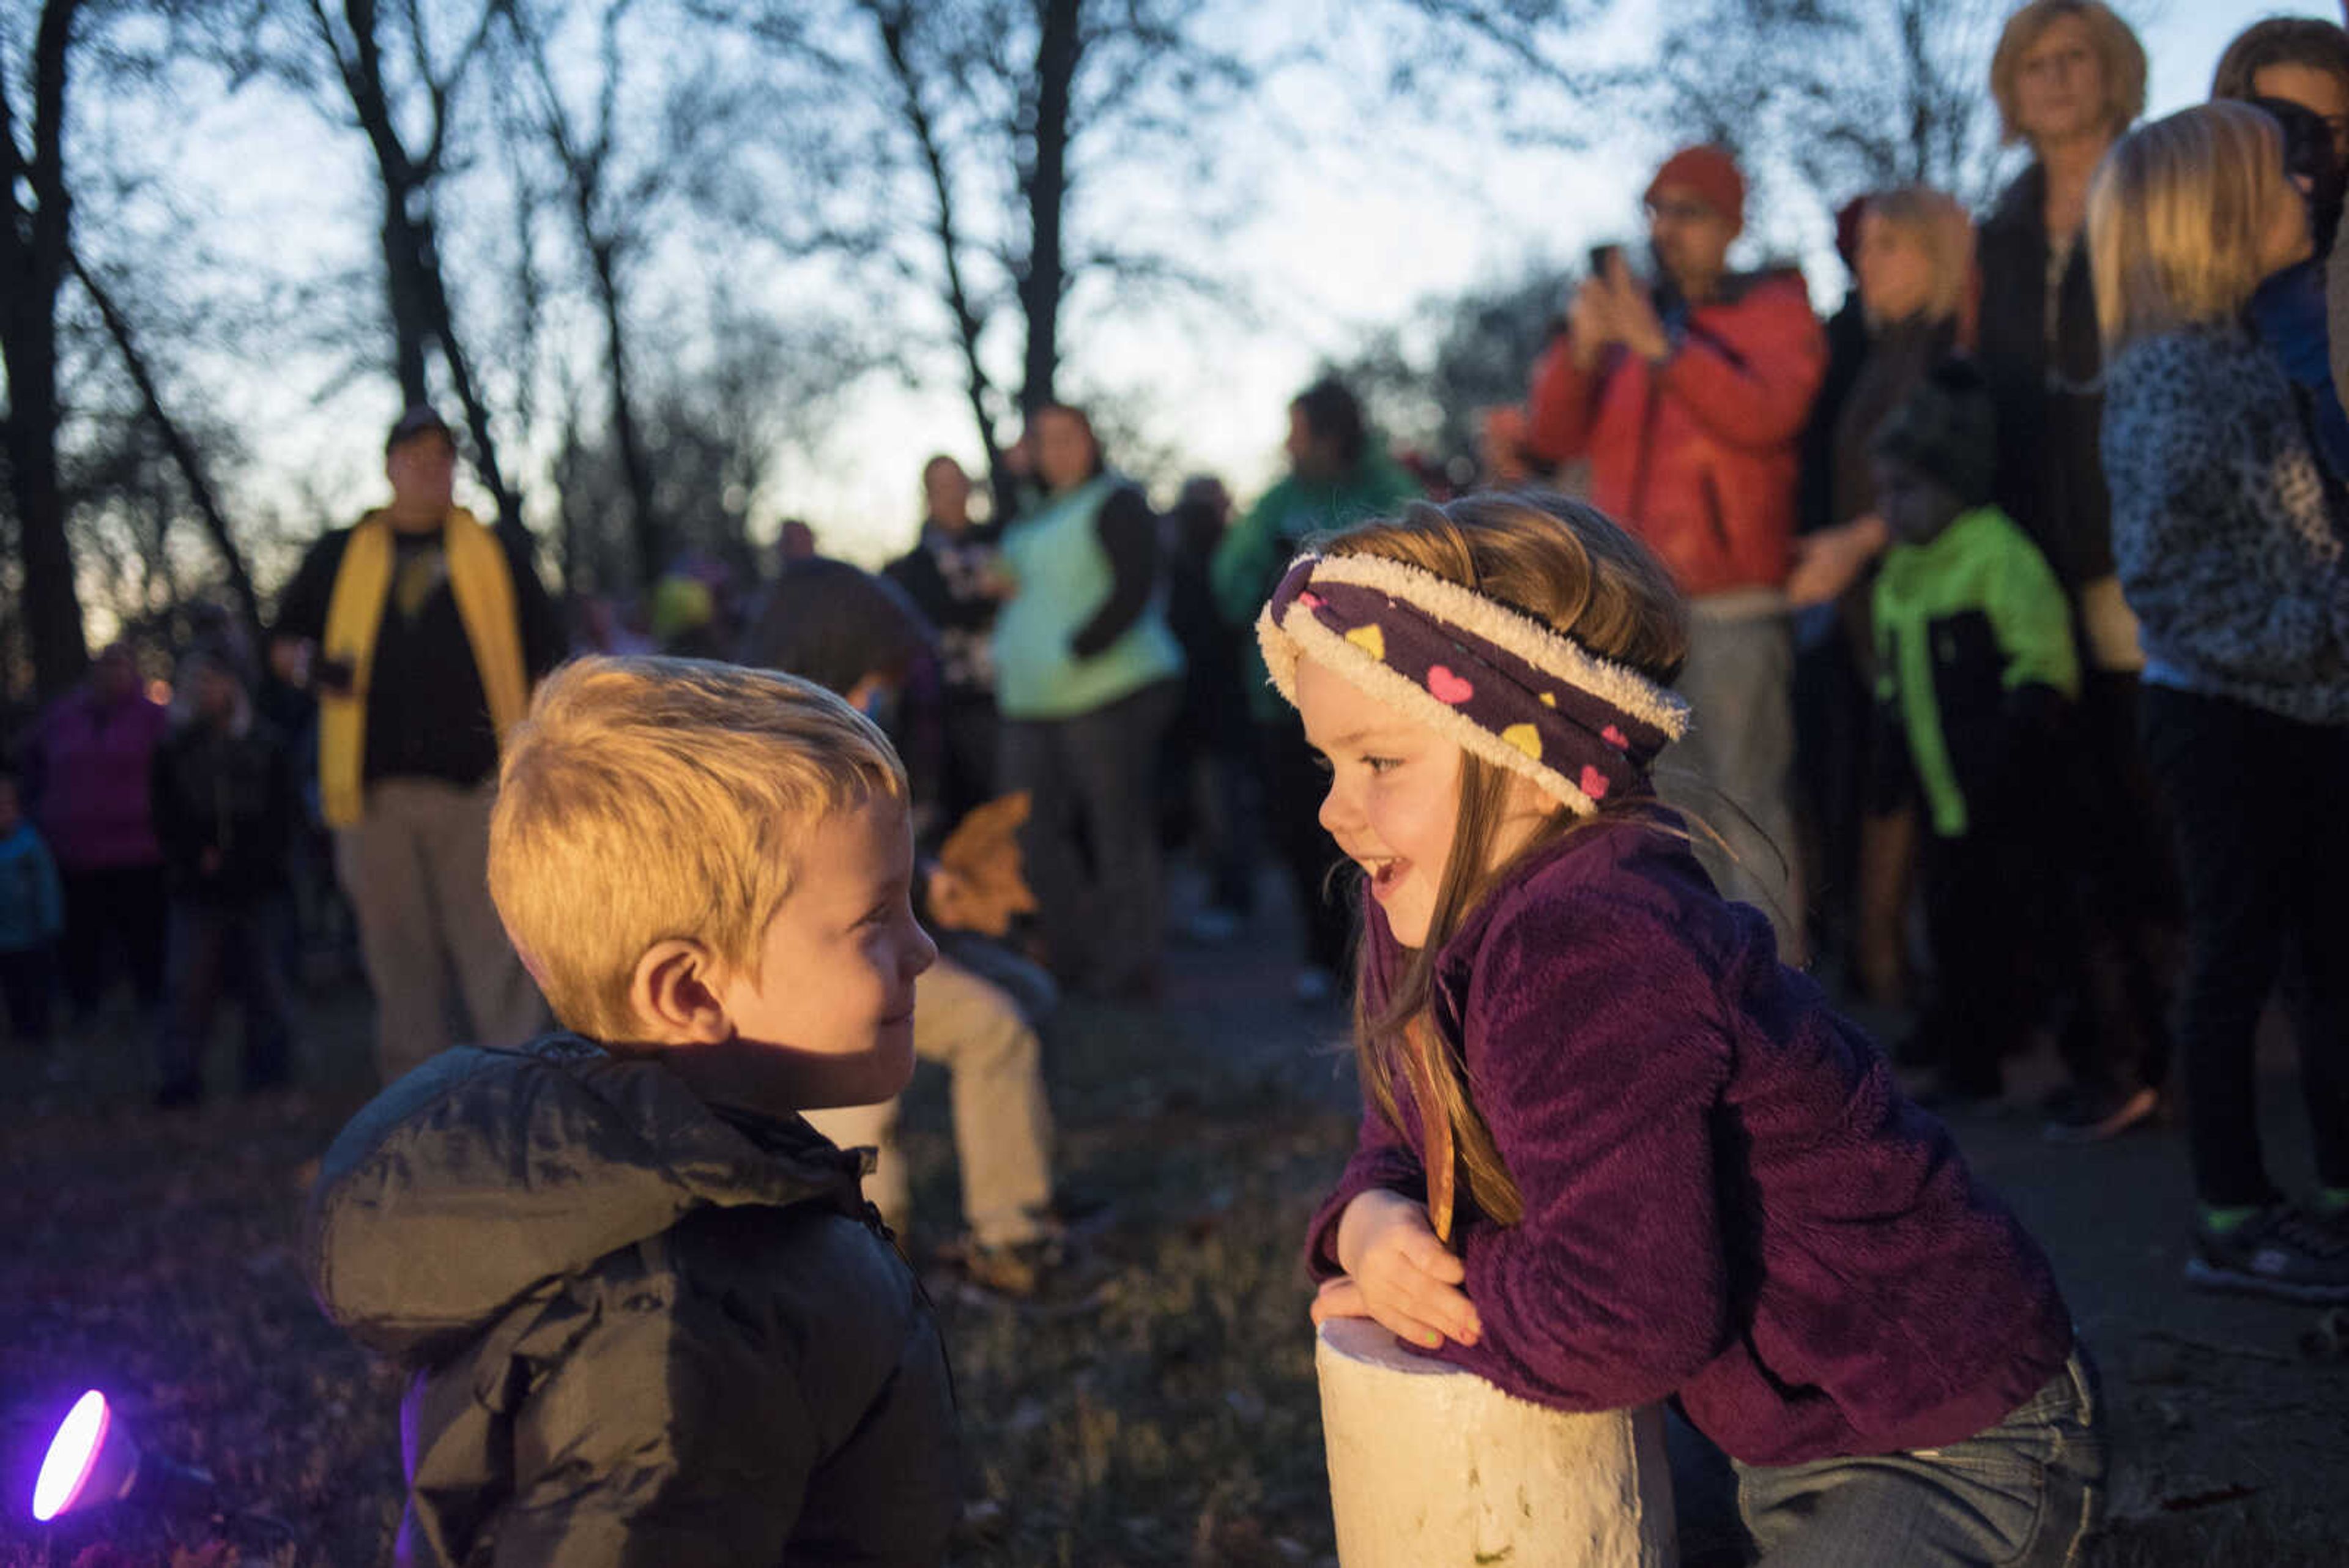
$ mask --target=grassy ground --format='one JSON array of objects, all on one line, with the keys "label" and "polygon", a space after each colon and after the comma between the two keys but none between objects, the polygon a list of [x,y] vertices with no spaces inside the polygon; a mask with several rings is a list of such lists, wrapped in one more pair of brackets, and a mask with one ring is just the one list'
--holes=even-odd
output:
[{"label": "grassy ground", "polygon": [[[10,1505],[0,1519],[0,1564],[367,1564],[383,1560],[398,1510],[397,1382],[320,1320],[288,1253],[305,1167],[364,1094],[364,1008],[344,991],[313,1002],[306,1094],[166,1116],[144,1109],[145,1064],[125,1024],[78,1044],[79,1082],[56,1085],[22,1058],[0,1063],[0,1454]],[[1166,1006],[1148,1011],[1071,1006],[1051,1039],[1064,1172],[1114,1204],[1115,1223],[1099,1242],[1112,1286],[1098,1310],[1068,1317],[938,1295],[955,1357],[970,1463],[959,1564],[1312,1564],[1334,1562],[1299,1246],[1306,1214],[1343,1158],[1353,1130],[1348,1081],[1326,1045],[1336,1014],[1302,1015],[1283,998],[1278,940],[1182,958]],[[2046,1151],[2026,1122],[1992,1116],[1959,1126],[1971,1151],[2050,1243],[2075,1309],[2100,1352],[2126,1451],[2115,1485],[2117,1522],[2093,1559],[2102,1568],[2250,1563],[2336,1567],[2348,1559],[2349,1368],[2302,1360],[2295,1344],[2308,1314],[2188,1296],[2175,1285],[2179,1151],[2174,1133],[2096,1150]],[[40,1532],[22,1517],[40,1424],[88,1386],[103,1386],[157,1450],[211,1469],[230,1498],[275,1521],[186,1524],[102,1515]],[[941,1241],[956,1209],[940,1085],[925,1076],[907,1110],[917,1212]]]}]

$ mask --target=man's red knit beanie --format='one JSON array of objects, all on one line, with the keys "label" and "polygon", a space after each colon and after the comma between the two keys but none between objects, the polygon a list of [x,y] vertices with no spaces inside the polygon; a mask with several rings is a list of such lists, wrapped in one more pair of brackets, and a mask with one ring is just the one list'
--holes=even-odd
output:
[{"label": "man's red knit beanie", "polygon": [[1664,162],[1645,193],[1645,200],[1652,202],[1659,190],[1668,185],[1678,185],[1694,192],[1735,226],[1742,229],[1745,183],[1732,156],[1719,146],[1702,144],[1682,149]]}]

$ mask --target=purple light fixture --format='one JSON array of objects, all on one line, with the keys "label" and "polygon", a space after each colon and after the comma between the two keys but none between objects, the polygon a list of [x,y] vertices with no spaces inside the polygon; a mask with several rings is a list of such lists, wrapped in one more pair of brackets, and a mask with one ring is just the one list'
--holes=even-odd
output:
[{"label": "purple light fixture", "polygon": [[31,1505],[35,1521],[47,1523],[68,1513],[135,1499],[177,1512],[210,1511],[217,1507],[216,1490],[209,1474],[142,1451],[118,1421],[103,1394],[94,1388],[82,1395],[57,1427],[38,1473]]}]

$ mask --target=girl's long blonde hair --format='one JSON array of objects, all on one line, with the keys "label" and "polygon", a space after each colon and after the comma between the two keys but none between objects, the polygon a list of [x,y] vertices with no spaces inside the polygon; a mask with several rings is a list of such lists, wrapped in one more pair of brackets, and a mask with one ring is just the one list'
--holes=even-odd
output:
[{"label": "girl's long blonde hair", "polygon": [[2087,232],[2099,326],[2107,355],[2134,339],[2181,327],[2232,321],[2261,283],[2262,244],[2283,203],[2302,202],[2284,170],[2282,131],[2272,117],[2245,103],[2216,100],[2137,128],[2115,144],[2097,168],[2088,198]]},{"label": "girl's long blonde hair", "polygon": [[[1371,556],[1410,565],[1468,588],[1575,639],[1587,649],[1664,684],[1677,677],[1687,652],[1686,607],[1661,564],[1626,532],[1594,507],[1555,495],[1485,493],[1442,504],[1413,504],[1397,520],[1374,522],[1319,540],[1313,546],[1328,556]],[[1419,1104],[1423,1118],[1443,1115],[1470,1197],[1484,1215],[1504,1225],[1521,1220],[1524,1201],[1474,1100],[1458,1046],[1444,1043],[1432,1012],[1434,956],[1508,868],[1493,863],[1511,775],[1472,753],[1464,753],[1455,830],[1425,943],[1408,954],[1382,1010],[1372,1015],[1358,982],[1354,1036],[1363,1084],[1384,1117],[1400,1128],[1395,1083],[1409,1080],[1414,1034],[1432,1047],[1422,1053],[1434,1105]],[[1637,799],[1606,807],[1596,820],[1554,812],[1511,863],[1582,827],[1654,808]]]}]

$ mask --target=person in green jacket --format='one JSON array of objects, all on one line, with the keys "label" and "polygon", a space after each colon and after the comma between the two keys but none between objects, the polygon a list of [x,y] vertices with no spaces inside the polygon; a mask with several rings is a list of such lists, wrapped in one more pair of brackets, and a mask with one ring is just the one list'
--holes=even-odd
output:
[{"label": "person in green jacket", "polygon": [[904,768],[877,727],[827,691],[790,677],[697,659],[584,658],[543,681],[501,763],[486,874],[500,919],[565,1030],[518,1049],[448,1049],[397,1081],[347,1125],[323,1158],[301,1230],[304,1273],[330,1319],[409,1376],[400,1417],[407,1500],[393,1558],[407,1566],[856,1563],[927,1568],[943,1561],[959,1496],[952,1383],[928,1300],[859,1187],[873,1151],[836,1148],[801,1113],[889,1098],[911,1075],[916,983],[936,954],[910,908],[914,858]]},{"label": "person in green jacket", "polygon": [[2027,964],[2031,923],[2015,890],[2032,887],[2046,905],[2064,899],[2068,862],[2042,833],[2064,711],[2080,691],[2067,598],[2048,563],[2021,528],[1992,501],[1996,473],[1995,408],[1979,373],[1963,361],[1943,361],[1883,421],[1871,441],[1878,509],[1893,539],[1873,591],[1881,724],[1876,806],[1920,800],[1927,827],[1920,867],[1937,987],[1920,1025],[1920,1044],[1940,1068],[1942,1095],[1953,1100],[1996,1098],[2001,1089],[2001,1057],[2022,1044],[2032,1018]]},{"label": "person in green jacket", "polygon": [[1155,805],[1159,748],[1179,701],[1184,657],[1166,618],[1157,523],[1141,489],[1108,467],[1088,416],[1073,407],[1049,404],[1033,411],[1020,446],[1041,485],[1000,536],[1003,564],[1016,585],[994,627],[997,706],[1001,721],[999,786],[1031,799],[1020,845],[1051,967],[1066,986],[1095,995],[1145,1001],[1157,993],[1163,912]]},{"label": "person in green jacket", "polygon": [[[1275,483],[1221,540],[1212,562],[1211,581],[1218,609],[1233,628],[1248,628],[1306,538],[1394,513],[1423,493],[1416,483],[1373,443],[1359,402],[1342,382],[1326,376],[1299,393],[1288,408],[1289,473]],[[1340,859],[1319,825],[1319,810],[1328,782],[1292,709],[1272,690],[1254,637],[1243,643],[1243,676],[1257,736],[1271,837],[1289,873],[1306,935],[1295,992],[1301,1002],[1317,1002],[1337,994],[1352,943],[1352,900],[1332,898],[1329,873]]]}]

